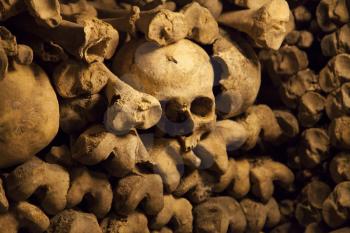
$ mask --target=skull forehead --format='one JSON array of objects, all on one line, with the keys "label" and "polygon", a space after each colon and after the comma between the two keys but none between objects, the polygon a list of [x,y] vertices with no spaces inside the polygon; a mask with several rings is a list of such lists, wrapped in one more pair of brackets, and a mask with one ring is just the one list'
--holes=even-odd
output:
[{"label": "skull forehead", "polygon": [[199,46],[188,40],[182,40],[174,44],[164,47],[159,47],[155,44],[150,42],[146,42],[140,45],[135,51],[134,62],[131,73],[124,75],[123,79],[135,88],[139,90],[155,96],[160,100],[164,100],[174,97],[183,97],[187,99],[193,96],[203,95],[208,97],[212,96],[212,88],[214,80],[214,72],[208,54]]}]

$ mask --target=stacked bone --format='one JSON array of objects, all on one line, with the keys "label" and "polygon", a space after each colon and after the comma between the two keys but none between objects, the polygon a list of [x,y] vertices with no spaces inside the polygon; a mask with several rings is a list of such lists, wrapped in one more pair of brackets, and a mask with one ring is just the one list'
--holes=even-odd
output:
[{"label": "stacked bone", "polygon": [[28,232],[33,233],[178,233],[345,232],[350,232],[350,118],[350,91],[348,29],[350,3],[344,0],[309,1],[304,5],[297,1],[273,0],[54,0],[0,0],[0,59],[0,233]]}]

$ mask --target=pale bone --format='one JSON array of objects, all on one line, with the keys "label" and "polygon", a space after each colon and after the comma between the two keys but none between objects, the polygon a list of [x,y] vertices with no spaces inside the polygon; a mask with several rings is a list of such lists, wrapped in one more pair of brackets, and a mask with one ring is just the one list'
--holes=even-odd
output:
[{"label": "pale bone", "polygon": [[187,5],[183,7],[180,11],[185,17],[188,27],[188,33],[187,38],[193,39],[195,41],[202,44],[212,44],[218,38],[219,34],[219,29],[218,24],[215,19],[207,8],[203,7],[196,2],[192,3]]},{"label": "pale bone", "polygon": [[337,228],[345,224],[348,220],[350,216],[350,202],[349,198],[350,194],[350,181],[344,181],[346,182],[339,183],[328,197],[323,203],[322,212],[325,223],[332,228]]},{"label": "pale bone", "polygon": [[187,152],[183,152],[179,143],[176,139],[156,139],[148,150],[152,160],[155,163],[154,168],[155,172],[161,176],[165,190],[171,193],[176,189],[180,182],[181,177],[184,170],[184,164],[197,169],[200,165],[201,161],[192,151]]},{"label": "pale bone", "polygon": [[240,201],[240,205],[244,214],[245,214],[247,222],[246,232],[261,232],[265,228],[270,228],[276,225],[280,222],[280,217],[281,217],[279,208],[278,204],[274,198],[272,198],[266,203],[261,203],[249,198],[246,198]]},{"label": "pale bone", "polygon": [[5,191],[3,186],[3,182],[1,178],[0,179],[0,213],[3,213],[8,211],[9,207],[9,203],[6,197]]},{"label": "pale bone", "polygon": [[330,174],[334,182],[338,184],[344,181],[350,181],[350,154],[347,152],[340,152],[340,153],[333,157],[332,161],[330,162],[329,169]]},{"label": "pale bone", "polygon": [[318,76],[311,70],[307,69],[305,70],[299,71],[296,75],[292,76],[285,82],[280,86],[279,90],[281,98],[281,99],[285,105],[289,108],[297,108],[300,101],[300,99],[306,92],[311,91],[312,91],[316,92],[320,90]]},{"label": "pale bone", "polygon": [[48,189],[41,201],[41,205],[45,212],[49,214],[55,214],[62,210],[66,207],[66,197],[69,186],[69,174],[64,168],[56,164],[52,164],[46,163],[35,157],[32,158],[32,159],[21,165],[11,172],[6,181],[6,185],[9,197],[13,200],[18,201],[24,201],[34,194],[37,189],[44,187]]},{"label": "pale bone", "polygon": [[50,151],[46,154],[45,159],[45,161],[49,163],[56,164],[66,167],[73,167],[71,166],[75,165],[75,161],[73,161],[70,150],[67,145],[63,145],[61,146],[55,146],[51,147]]},{"label": "pale bone", "polygon": [[350,55],[346,54],[339,54],[331,59],[327,64],[321,71],[319,75],[319,84],[323,92],[329,93],[336,89],[337,89],[345,82],[349,82],[350,80]]},{"label": "pale bone", "polygon": [[99,62],[90,63],[90,64],[80,61],[70,59],[62,62],[55,68],[53,76],[53,80],[56,90],[61,97],[66,98],[72,98],[84,95],[91,95],[99,93],[103,89],[107,83],[109,78],[103,66],[101,66]]},{"label": "pale bone", "polygon": [[308,92],[307,92],[301,96],[299,105],[298,110],[298,118],[301,125],[305,127],[311,127],[315,125],[321,118],[325,109],[325,105],[326,99],[320,94],[316,92],[310,91]]},{"label": "pale bone", "polygon": [[0,232],[13,233],[17,233],[21,229],[25,229],[31,233],[41,233],[45,231],[50,225],[50,221],[43,211],[39,208],[27,202],[18,202],[6,213],[0,215]]},{"label": "pale bone", "polygon": [[30,13],[30,14],[34,16],[37,23],[47,27],[51,27],[52,28],[56,27],[61,23],[62,19],[61,15],[60,14],[60,4],[58,0],[24,0],[27,6],[27,8]]},{"label": "pale bone", "polygon": [[[96,61],[103,61],[104,59],[108,59],[112,57],[118,44],[119,38],[118,32],[110,25],[96,18],[90,18],[81,16],[76,19],[76,23],[64,20],[62,20],[61,24],[54,28],[47,28],[37,25],[34,20],[29,17],[24,16],[22,17],[17,17],[14,23],[16,27],[19,27],[29,33],[32,33],[46,41],[52,42],[61,46],[69,53],[79,59],[82,59],[89,63]],[[74,34],[74,40],[72,39]]]},{"label": "pale bone", "polygon": [[327,115],[331,120],[336,118],[339,117],[347,115],[350,113],[350,83],[344,83],[341,87],[335,90],[328,95],[326,101],[326,111]]},{"label": "pale bone", "polygon": [[95,165],[101,163],[104,168],[113,176],[118,177],[122,177],[130,173],[137,172],[137,165],[143,165],[152,164],[150,157],[145,148],[136,131],[136,129],[123,136],[116,136],[113,134],[106,131],[102,125],[94,125],[81,134],[71,147],[72,155],[73,158],[83,164],[88,165]]},{"label": "pale bone", "polygon": [[114,72],[118,74],[121,79],[137,90],[151,95],[155,97],[162,103],[163,111],[162,117],[157,126],[161,131],[173,137],[179,137],[184,151],[189,151],[195,147],[203,134],[212,130],[215,126],[216,118],[214,96],[212,90],[214,79],[214,75],[213,68],[208,55],[201,47],[188,40],[181,40],[176,43],[163,47],[159,47],[154,43],[142,41],[132,41],[122,48],[114,61],[113,68]]},{"label": "pale bone", "polygon": [[122,81],[110,71],[108,68],[101,64],[105,70],[109,78],[106,88],[106,96],[109,102],[109,106],[105,114],[105,118],[104,123],[107,129],[108,130],[118,135],[124,134],[128,133],[130,129],[134,128],[143,129],[147,129],[157,124],[161,117],[162,111],[159,101],[154,97],[148,94],[139,91],[130,86],[126,83]]},{"label": "pale bone", "polygon": [[180,197],[186,195],[186,198],[190,200],[192,204],[193,203],[198,204],[204,201],[210,197],[212,195],[214,186],[216,182],[216,178],[208,172],[204,170],[194,170],[186,176],[182,178],[180,183],[176,189],[173,193],[174,196]]},{"label": "pale bone", "polygon": [[112,189],[107,177],[105,174],[96,172],[90,171],[85,167],[77,167],[72,169],[70,173],[71,181],[70,187],[67,194],[67,208],[72,208],[76,206],[83,201],[84,195],[91,195],[91,198],[88,203],[88,210],[97,216],[97,218],[101,218],[105,216],[111,209],[113,196]]},{"label": "pale bone", "polygon": [[200,4],[202,6],[208,9],[210,12],[214,17],[216,19],[218,18],[223,10],[223,5],[221,1],[219,0],[193,0],[195,1],[189,0],[174,0],[178,6],[183,7],[183,6],[191,3],[192,2],[196,2]]},{"label": "pale bone", "polygon": [[0,80],[4,79],[8,71],[9,61],[8,55],[9,56],[15,56],[18,52],[18,47],[17,43],[16,38],[8,29],[2,26],[0,26],[0,60],[1,58],[0,65]]},{"label": "pale bone", "polygon": [[345,23],[349,22],[350,19],[346,0],[321,0],[318,5],[316,11],[316,16],[317,22],[320,28],[325,32],[330,32],[337,29],[338,26]]},{"label": "pale bone", "polygon": [[59,232],[66,233],[79,233],[84,232],[103,233],[99,225],[95,215],[78,211],[72,210],[73,209],[68,209],[59,213],[50,219],[50,223],[51,222],[50,226],[47,230],[47,233],[55,233]]},{"label": "pale bone", "polygon": [[291,112],[284,110],[274,110],[273,112],[280,127],[281,127],[283,134],[280,139],[282,143],[283,142],[287,141],[290,139],[298,135],[299,133],[299,123],[297,119]]},{"label": "pale bone", "polygon": [[221,37],[215,41],[213,48],[214,52],[213,58],[220,64],[222,70],[220,80],[219,82],[222,90],[220,94],[216,96],[216,109],[219,115],[220,115],[224,118],[229,118],[240,114],[253,104],[257,97],[261,81],[261,70],[259,61],[253,49],[238,36],[235,36],[233,41],[229,36],[225,37]]},{"label": "pale bone", "polygon": [[143,206],[144,212],[148,215],[155,215],[162,210],[164,205],[163,188],[161,177],[155,174],[133,174],[135,175],[126,176],[119,180],[118,184],[114,190],[114,209],[118,214],[127,215],[135,211],[135,210],[142,202],[144,199]]},{"label": "pale bone", "polygon": [[29,46],[21,44],[18,44],[17,47],[17,53],[15,57],[13,58],[15,59],[17,63],[24,65],[30,65],[32,63],[33,59],[33,51]]},{"label": "pale bone", "polygon": [[216,122],[216,127],[207,137],[200,141],[198,145],[193,150],[196,156],[198,156],[201,160],[201,169],[207,169],[214,170],[220,174],[224,174],[228,168],[228,153],[232,151],[237,150],[244,144],[248,137],[248,133],[244,127],[240,124],[236,122],[229,120],[224,120]]},{"label": "pale bone", "polygon": [[164,46],[175,42],[185,38],[189,31],[185,16],[181,13],[171,11],[167,9],[163,9],[140,12],[140,9],[135,6],[128,10],[121,11],[120,10],[110,13],[110,17],[112,16],[113,18],[107,18],[103,20],[110,24],[117,29],[122,31],[126,31],[134,35],[137,29],[138,30],[144,33],[147,40],[157,43],[159,45]]},{"label": "pale bone", "polygon": [[79,0],[77,1],[65,4],[61,3],[60,6],[60,13],[64,20],[65,19],[70,20],[75,18],[76,16],[81,15],[87,15],[91,17],[97,17],[97,10],[86,0]]},{"label": "pale bone", "polygon": [[171,220],[175,220],[177,224],[173,232],[182,233],[192,233],[192,223],[193,219],[192,212],[192,205],[187,199],[183,198],[175,198],[171,195],[164,195],[164,206],[162,210],[155,216],[150,223],[150,229],[160,229],[170,223]]},{"label": "pale bone", "polygon": [[244,233],[247,225],[246,218],[243,212],[239,203],[234,199],[230,197],[224,196],[210,198],[210,199],[196,206],[193,211],[194,219],[194,232],[209,232],[226,233],[229,229],[236,233]]},{"label": "pale bone", "polygon": [[349,41],[350,35],[350,23],[348,23],[340,28],[336,31],[323,37],[321,41],[321,47],[323,55],[328,57],[332,57],[342,53],[349,53],[350,51],[350,45]]},{"label": "pale bone", "polygon": [[348,116],[344,116],[337,118],[332,120],[332,121],[329,127],[329,133],[332,145],[340,149],[350,149],[350,117]]},{"label": "pale bone", "polygon": [[103,95],[99,94],[93,95],[79,98],[67,99],[62,100],[60,104],[60,127],[62,131],[68,134],[76,134],[81,132],[86,129],[89,124],[102,121],[105,112],[107,108],[107,100]]},{"label": "pale bone", "polygon": [[25,5],[23,0],[0,0],[0,7],[1,11],[0,16],[0,21],[4,21],[13,16],[15,16],[26,10],[26,5]]},{"label": "pale bone", "polygon": [[290,17],[290,12],[288,4],[285,0],[273,0],[268,2],[258,9],[250,9],[246,10],[236,11],[225,13],[220,16],[218,20],[220,23],[244,32],[248,34],[257,44],[266,48],[270,48],[275,50],[279,49],[287,33],[287,25],[289,21]]},{"label": "pale bone", "polygon": [[112,214],[103,219],[100,224],[103,233],[117,233],[121,232],[134,233],[150,233],[149,229],[148,228],[148,220],[146,216],[142,213],[137,211],[134,212],[126,216],[121,216]]},{"label": "pale bone", "polygon": [[302,190],[299,196],[295,211],[295,216],[299,224],[305,227],[313,222],[320,222],[322,219],[322,214],[321,212],[322,208],[322,204],[330,193],[331,191],[330,187],[325,183],[321,181],[314,180],[307,184]]},{"label": "pale bone", "polygon": [[303,23],[311,21],[312,17],[313,17],[310,11],[305,7],[307,6],[300,5],[293,9],[293,14],[296,22],[301,23]]},{"label": "pale bone", "polygon": [[270,1],[271,0],[231,0],[233,3],[241,7],[252,9],[257,9],[261,7]]}]

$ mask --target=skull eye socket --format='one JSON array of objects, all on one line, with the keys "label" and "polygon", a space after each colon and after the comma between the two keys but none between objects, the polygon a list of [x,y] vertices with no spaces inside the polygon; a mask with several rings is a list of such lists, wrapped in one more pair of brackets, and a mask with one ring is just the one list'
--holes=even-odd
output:
[{"label": "skull eye socket", "polygon": [[212,111],[213,105],[213,100],[207,97],[197,97],[191,104],[191,112],[196,115],[201,117],[205,117],[209,115]]},{"label": "skull eye socket", "polygon": [[185,114],[187,113],[183,111],[183,106],[179,103],[175,101],[171,100],[167,102],[165,108],[165,115],[167,118],[169,120],[173,122],[178,123],[185,122],[188,118],[189,117]]}]

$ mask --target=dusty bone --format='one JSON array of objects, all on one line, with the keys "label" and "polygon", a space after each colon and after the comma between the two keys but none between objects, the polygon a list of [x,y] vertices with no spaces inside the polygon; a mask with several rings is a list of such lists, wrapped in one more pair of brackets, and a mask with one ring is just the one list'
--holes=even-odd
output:
[{"label": "dusty bone", "polygon": [[112,214],[103,219],[100,225],[103,233],[117,233],[121,232],[134,233],[150,233],[149,229],[148,228],[148,219],[143,213],[136,211],[124,217],[117,215]]},{"label": "dusty bone", "polygon": [[349,22],[350,19],[349,16],[348,8],[346,0],[321,0],[318,5],[316,11],[316,16],[317,22],[320,28],[325,32],[330,32],[336,30],[338,26],[343,24]]},{"label": "dusty bone", "polygon": [[343,53],[345,54],[340,54],[330,59],[326,66],[320,71],[319,78],[319,84],[323,92],[329,93],[338,88],[345,82],[349,82],[350,80],[350,55]]},{"label": "dusty bone", "polygon": [[245,216],[238,202],[234,199],[230,197],[223,196],[219,197],[215,197],[211,198],[204,202],[196,206],[193,211],[194,217],[194,232],[209,232],[226,233],[231,228],[233,232],[240,233],[246,232],[245,231],[247,223]]},{"label": "dusty bone", "polygon": [[343,116],[332,120],[328,130],[329,132],[330,139],[333,146],[340,149],[350,149],[350,117],[348,116]]},{"label": "dusty bone", "polygon": [[93,172],[84,167],[78,167],[73,169],[70,173],[71,181],[70,187],[67,194],[67,208],[71,208],[79,204],[83,199],[85,195],[91,195],[92,198],[88,204],[89,211],[95,214],[97,218],[101,218],[105,216],[110,210],[112,205],[112,200],[113,196],[112,189],[107,177],[104,173]]},{"label": "dusty bone", "polygon": [[73,134],[80,133],[86,129],[91,123],[95,123],[103,121],[103,115],[107,108],[107,100],[103,95],[99,94],[84,97],[69,99],[65,99],[60,102],[60,127],[65,133],[69,134]]},{"label": "dusty bone", "polygon": [[50,219],[50,226],[47,230],[47,233],[58,233],[56,232],[65,233],[78,233],[85,232],[98,233],[102,233],[102,231],[95,216],[95,215],[78,211],[72,210],[73,209],[68,209],[59,213]]},{"label": "dusty bone", "polygon": [[286,27],[289,21],[289,13],[290,15],[289,7],[287,2],[283,0],[273,0],[268,2],[258,9],[251,9],[224,13],[219,17],[218,21],[222,24],[236,29],[242,31],[246,33],[259,45],[268,48],[275,49],[275,50],[279,49],[287,32]]},{"label": "dusty bone", "polygon": [[75,161],[73,161],[70,150],[67,145],[63,145],[61,146],[54,146],[50,149],[49,153],[46,154],[45,159],[46,162],[54,164],[58,164],[65,167],[73,167],[71,166],[75,165]]},{"label": "dusty bone", "polygon": [[49,227],[50,221],[43,211],[39,208],[27,202],[19,202],[14,204],[8,212],[0,215],[0,231],[8,233],[17,233],[21,229],[25,229],[32,233],[41,233],[45,231]]},{"label": "dusty bone", "polygon": [[194,152],[201,160],[201,169],[206,169],[208,168],[217,172],[221,174],[225,173],[228,167],[228,153],[238,149],[244,144],[248,137],[248,134],[245,128],[240,124],[236,122],[229,120],[225,120],[216,122],[216,128],[204,139],[200,141],[198,145],[194,148]]},{"label": "dusty bone", "polygon": [[114,210],[118,213],[122,215],[127,215],[133,212],[141,203],[144,199],[143,207],[144,211],[147,215],[154,215],[160,212],[164,206],[163,189],[162,181],[161,177],[155,174],[133,174],[135,175],[126,176],[119,180],[118,184],[114,190]]},{"label": "dusty bone", "polygon": [[44,26],[54,28],[52,27],[56,27],[61,23],[62,19],[62,18],[60,14],[60,4],[58,0],[24,0],[27,6],[28,11],[33,15],[38,23]]},{"label": "dusty bone", "polygon": [[153,229],[158,229],[158,230],[167,225],[170,221],[174,221],[178,223],[173,232],[182,233],[192,233],[192,223],[193,219],[192,212],[192,205],[187,199],[183,198],[175,198],[171,195],[164,195],[164,206],[162,210],[154,217],[150,223],[150,228]]},{"label": "dusty bone", "polygon": [[316,92],[310,91],[312,92],[307,92],[301,96],[298,111],[298,119],[302,126],[307,127],[311,127],[315,125],[321,118],[325,109],[325,105],[326,99],[320,94]]},{"label": "dusty bone", "polygon": [[0,21],[4,21],[13,16],[15,16],[26,10],[26,5],[25,5],[23,0],[1,0],[0,3]]},{"label": "dusty bone", "polygon": [[239,6],[246,8],[253,9],[257,9],[261,7],[265,4],[269,2],[271,0],[231,0],[233,3]]},{"label": "dusty bone", "polygon": [[218,24],[215,19],[207,8],[203,7],[196,2],[187,5],[183,7],[180,11],[185,17],[188,27],[188,33],[187,37],[196,41],[202,44],[212,44],[218,38],[219,34],[219,29]]},{"label": "dusty bone", "polygon": [[[112,57],[118,44],[119,38],[118,32],[110,25],[96,18],[82,17],[77,18],[76,22],[73,22],[62,20],[61,24],[54,28],[47,28],[37,25],[31,17],[24,16],[18,17],[14,21],[15,26],[25,30],[29,33],[32,33],[46,41],[53,42],[61,46],[69,53],[79,59],[82,59],[89,63],[96,61],[103,61],[103,59],[108,59]],[[74,34],[74,39],[68,39]]]},{"label": "dusty bone", "polygon": [[349,53],[350,43],[349,45],[350,31],[350,23],[348,23],[335,31],[335,32],[329,34],[323,37],[321,41],[321,47],[323,55],[328,57],[332,57],[342,53]]},{"label": "dusty bone", "polygon": [[104,87],[108,81],[108,77],[104,68],[98,62],[90,63],[90,64],[80,61],[70,59],[62,62],[61,64],[56,67],[53,75],[53,79],[56,91],[64,98],[72,98],[84,95],[91,95],[99,93]]},{"label": "dusty bone", "polygon": [[255,53],[248,43],[244,42],[239,36],[235,36],[232,40],[229,36],[225,36],[216,40],[213,46],[214,53],[213,57],[221,66],[222,70],[220,80],[219,82],[221,86],[222,92],[216,96],[216,109],[219,115],[225,118],[229,118],[240,114],[246,110],[249,106],[253,104],[257,96],[260,86],[261,80],[260,63]]},{"label": "dusty bone", "polygon": [[350,156],[348,152],[340,152],[340,153],[333,157],[332,161],[330,162],[329,169],[330,174],[334,182],[338,184],[344,181],[350,181]]},{"label": "dusty bone", "polygon": [[97,17],[97,10],[86,0],[77,0],[79,1],[71,2],[66,3],[68,4],[60,3],[60,13],[64,20],[71,20],[73,19],[79,15],[86,15],[90,17]]},{"label": "dusty bone", "polygon": [[32,63],[33,59],[33,51],[29,46],[21,44],[18,44],[17,47],[17,53],[14,59],[15,59],[17,63],[24,65],[30,65]]},{"label": "dusty bone", "polygon": [[106,129],[118,135],[125,134],[132,128],[147,129],[157,124],[161,117],[162,113],[161,105],[157,99],[150,95],[139,91],[130,86],[126,83],[122,81],[110,71],[108,68],[101,64],[105,70],[109,78],[106,88],[106,96],[109,102],[109,106],[105,114],[105,118],[104,122]]},{"label": "dusty bone", "polygon": [[216,119],[214,96],[212,90],[214,79],[213,69],[208,55],[203,49],[194,43],[185,39],[164,47],[160,47],[153,43],[142,40],[136,41],[132,41],[124,46],[119,52],[114,62],[113,68],[114,72],[118,74],[121,79],[137,90],[151,95],[155,97],[162,103],[163,113],[161,118],[157,126],[158,129],[172,137],[179,137],[184,151],[189,151],[195,147],[203,134],[210,131],[214,128]]},{"label": "dusty bone", "polygon": [[350,83],[344,83],[341,87],[328,94],[325,105],[327,115],[331,120],[339,117],[348,115],[350,112]]},{"label": "dusty bone", "polygon": [[136,7],[133,7],[129,10],[125,10],[124,12],[119,10],[114,13],[112,12],[109,14],[114,18],[107,18],[103,20],[107,22],[119,30],[126,31],[132,34],[135,34],[136,30],[143,32],[145,34],[145,38],[149,41],[155,42],[159,45],[164,46],[175,42],[185,38],[187,35],[189,30],[185,16],[181,13],[173,12],[167,9],[163,9],[146,11],[140,12],[140,9]]},{"label": "dusty bone", "polygon": [[110,175],[117,177],[122,177],[126,175],[137,171],[138,166],[153,164],[145,148],[135,129],[126,135],[120,136],[115,136],[114,134],[110,133],[101,125],[94,125],[81,134],[72,146],[71,149],[73,158],[83,164],[90,165],[95,165],[101,163],[102,167],[104,167]]},{"label": "dusty bone", "polygon": [[64,168],[58,165],[46,163],[35,157],[27,162],[19,166],[13,171],[9,175],[6,180],[6,185],[9,197],[13,200],[18,201],[24,201],[34,194],[35,191],[40,188],[48,188],[44,196],[41,200],[41,205],[45,212],[49,214],[55,214],[62,210],[66,207],[66,197],[69,186],[69,174]]}]

